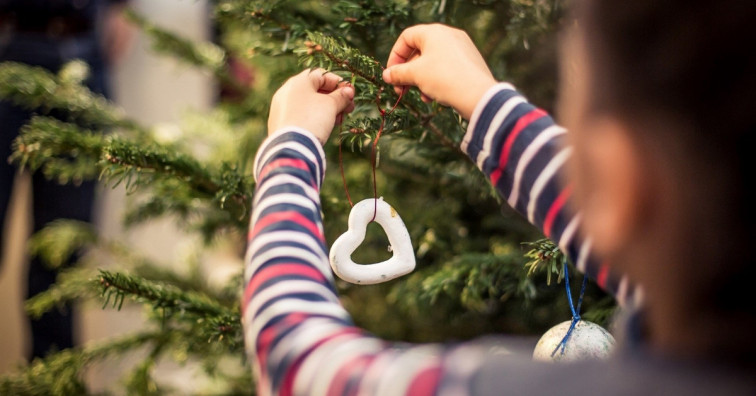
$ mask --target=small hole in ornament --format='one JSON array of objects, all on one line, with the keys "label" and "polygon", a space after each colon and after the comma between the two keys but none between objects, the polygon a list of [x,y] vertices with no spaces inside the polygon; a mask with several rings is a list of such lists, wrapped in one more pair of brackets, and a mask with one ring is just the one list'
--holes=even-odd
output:
[{"label": "small hole in ornament", "polygon": [[377,222],[370,222],[367,227],[365,239],[351,255],[352,260],[358,264],[372,264],[390,259],[394,254],[387,249],[390,244],[383,228]]}]

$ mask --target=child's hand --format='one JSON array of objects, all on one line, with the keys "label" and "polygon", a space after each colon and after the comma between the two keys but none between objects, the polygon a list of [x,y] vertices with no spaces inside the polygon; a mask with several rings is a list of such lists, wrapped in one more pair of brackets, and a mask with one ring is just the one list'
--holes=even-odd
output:
[{"label": "child's hand", "polygon": [[268,132],[272,133],[282,128],[291,126],[303,128],[313,133],[322,144],[326,142],[335,124],[340,123],[344,114],[351,112],[354,108],[354,88],[339,77],[322,69],[308,69],[292,77],[284,83],[273,96],[268,123]]},{"label": "child's hand", "polygon": [[[395,86],[408,85],[417,86],[424,95],[424,100],[431,98],[443,104],[454,107],[464,118],[469,119],[475,107],[485,92],[497,83],[483,58],[468,35],[464,31],[439,24],[417,25],[404,30],[393,47],[387,63],[387,67],[383,74],[384,81]],[[403,88],[397,87],[397,93]]]}]

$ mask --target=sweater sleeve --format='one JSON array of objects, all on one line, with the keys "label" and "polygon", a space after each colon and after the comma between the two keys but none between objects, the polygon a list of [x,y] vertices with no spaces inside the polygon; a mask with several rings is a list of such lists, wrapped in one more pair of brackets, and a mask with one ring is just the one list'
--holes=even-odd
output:
[{"label": "sweater sleeve", "polygon": [[490,89],[476,107],[462,143],[462,148],[484,173],[505,201],[557,244],[568,256],[579,270],[595,280],[602,288],[616,297],[621,306],[631,298],[641,298],[629,285],[627,278],[614,273],[606,263],[600,261],[592,254],[590,237],[584,237],[580,232],[581,215],[572,209],[572,186],[561,179],[562,170],[573,150],[564,143],[566,130],[556,124],[546,112],[532,105],[509,84],[500,83]]},{"label": "sweater sleeve", "polygon": [[[253,367],[259,395],[469,395],[483,382],[499,390],[508,381],[505,376],[483,381],[479,375],[486,360],[497,354],[499,346],[491,340],[451,345],[428,344],[424,345],[394,344],[379,340],[355,326],[336,295],[324,237],[319,195],[326,164],[322,147],[310,132],[296,128],[286,128],[268,137],[258,151],[255,162],[256,187],[245,261],[245,287],[242,300],[243,324],[246,350]],[[589,240],[585,241],[578,234],[580,215],[570,212],[570,189],[559,184],[556,176],[570,154],[570,149],[563,146],[564,131],[544,112],[527,103],[510,85],[500,84],[489,91],[476,109],[462,147],[478,165],[508,202],[559,244],[579,266],[617,296],[628,295],[626,281],[616,282],[606,266],[597,265],[591,257]]]},{"label": "sweater sleeve", "polygon": [[466,394],[467,383],[478,363],[483,361],[485,348],[478,346],[455,347],[436,345],[401,345],[384,342],[355,327],[349,315],[340,303],[335,290],[323,233],[319,191],[325,168],[325,160],[321,146],[310,132],[294,128],[287,128],[270,136],[259,149],[255,163],[257,184],[248,240],[242,308],[246,350],[253,367],[260,395],[287,395],[296,394],[319,395],[399,395]]}]

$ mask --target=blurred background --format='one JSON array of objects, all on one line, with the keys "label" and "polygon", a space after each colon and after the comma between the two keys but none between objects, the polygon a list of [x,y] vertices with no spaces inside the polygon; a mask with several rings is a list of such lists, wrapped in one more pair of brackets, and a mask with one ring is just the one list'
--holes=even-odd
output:
[{"label": "blurred background", "polygon": [[[113,100],[133,118],[147,125],[176,123],[182,114],[194,110],[207,110],[213,103],[217,95],[217,87],[212,78],[172,58],[155,54],[144,34],[138,29],[134,29],[133,42],[112,68],[111,83]],[[25,248],[30,229],[30,177],[26,174],[17,178],[9,213],[6,249],[0,269],[0,363],[0,373],[6,372],[25,361],[28,349],[28,322],[23,313],[23,299],[28,257]],[[98,230],[108,237],[118,239],[142,251],[159,262],[171,262],[196,241],[178,229],[176,223],[168,219],[157,220],[127,231],[120,224],[125,198],[123,186],[115,189],[99,188],[97,192],[95,222]],[[156,23],[185,37],[196,40],[208,40],[212,36],[207,1],[165,0],[132,0],[130,5]],[[137,329],[144,322],[142,310],[137,306],[126,306],[121,311],[103,310],[96,306],[86,306],[75,320],[79,343],[105,338]],[[102,389],[122,375],[121,362],[111,363],[109,368],[107,363],[90,373],[93,390]],[[166,372],[181,369],[166,367]],[[185,377],[175,383],[180,386]]]}]

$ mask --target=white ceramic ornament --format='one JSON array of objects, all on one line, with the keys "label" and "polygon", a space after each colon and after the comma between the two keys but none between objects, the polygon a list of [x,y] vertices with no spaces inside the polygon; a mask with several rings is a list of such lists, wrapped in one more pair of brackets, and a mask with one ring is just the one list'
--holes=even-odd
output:
[{"label": "white ceramic ornament", "polygon": [[549,329],[539,340],[533,352],[533,359],[541,361],[574,361],[590,359],[604,359],[609,356],[615,343],[613,336],[599,325],[581,319],[576,325],[566,345],[563,354],[561,346],[552,357],[552,354],[569,330],[572,321],[565,321]]},{"label": "white ceramic ornament", "polygon": [[[329,258],[332,269],[343,280],[357,284],[374,284],[388,281],[411,272],[415,267],[415,257],[409,234],[405,225],[396,211],[381,198],[377,199],[372,198],[363,200],[352,207],[348,220],[348,230],[335,241],[330,250]],[[382,226],[388,238],[393,256],[388,260],[373,264],[357,264],[352,261],[351,255],[364,240],[367,226],[373,218],[374,214],[376,222]]]}]

